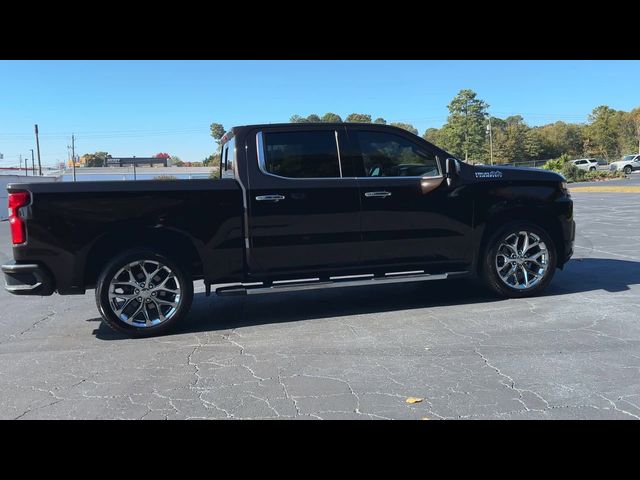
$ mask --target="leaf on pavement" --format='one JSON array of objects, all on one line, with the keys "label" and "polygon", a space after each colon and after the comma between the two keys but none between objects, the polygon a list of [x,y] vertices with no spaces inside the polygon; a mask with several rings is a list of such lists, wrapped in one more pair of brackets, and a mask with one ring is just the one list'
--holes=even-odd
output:
[{"label": "leaf on pavement", "polygon": [[415,397],[409,397],[406,399],[406,403],[411,404],[419,403],[423,401],[423,398]]}]

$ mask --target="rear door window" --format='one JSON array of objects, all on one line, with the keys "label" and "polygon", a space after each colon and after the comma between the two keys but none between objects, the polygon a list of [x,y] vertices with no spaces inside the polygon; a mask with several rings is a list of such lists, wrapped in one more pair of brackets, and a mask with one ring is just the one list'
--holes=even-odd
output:
[{"label": "rear door window", "polygon": [[335,130],[325,131],[268,132],[264,133],[264,157],[261,167],[265,173],[290,178],[341,178],[341,169]]},{"label": "rear door window", "polygon": [[221,154],[221,178],[235,178],[236,155],[235,142],[235,137],[230,140],[224,144]]}]

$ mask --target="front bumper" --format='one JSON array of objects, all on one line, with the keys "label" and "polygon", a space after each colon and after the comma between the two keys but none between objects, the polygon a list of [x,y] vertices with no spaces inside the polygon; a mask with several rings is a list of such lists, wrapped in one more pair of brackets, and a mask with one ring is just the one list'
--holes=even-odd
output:
[{"label": "front bumper", "polygon": [[48,272],[40,266],[36,264],[22,264],[12,263],[3,265],[0,268],[4,274],[5,282],[5,289],[9,292],[16,295],[31,295],[46,296],[51,295],[54,291],[54,287],[52,278]]},{"label": "front bumper", "polygon": [[571,219],[570,228],[570,233],[565,242],[565,246],[564,250],[565,254],[562,263],[563,266],[571,258],[574,252],[575,235],[576,227],[575,221]]}]

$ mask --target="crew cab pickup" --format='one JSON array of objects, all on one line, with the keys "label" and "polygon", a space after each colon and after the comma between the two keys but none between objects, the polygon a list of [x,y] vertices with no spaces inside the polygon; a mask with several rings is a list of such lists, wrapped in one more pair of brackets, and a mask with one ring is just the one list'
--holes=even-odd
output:
[{"label": "crew cab pickup", "polygon": [[2,265],[8,291],[17,295],[83,294],[94,288],[97,306],[104,321],[116,330],[132,336],[155,335],[167,331],[187,315],[192,302],[194,280],[203,280],[207,296],[214,286],[216,296],[258,294],[290,290],[476,277],[501,296],[522,297],[540,293],[572,255],[575,232],[572,201],[563,176],[544,170],[467,164],[414,134],[392,126],[348,123],[322,124],[270,124],[235,127],[223,137],[219,178],[206,180],[159,180],[128,182],[29,183],[8,185],[14,263]]}]

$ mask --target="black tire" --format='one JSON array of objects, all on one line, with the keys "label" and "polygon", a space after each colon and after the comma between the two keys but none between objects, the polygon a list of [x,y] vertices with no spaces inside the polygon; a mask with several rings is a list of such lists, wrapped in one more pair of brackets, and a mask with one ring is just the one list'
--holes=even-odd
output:
[{"label": "black tire", "polygon": [[596,171],[596,167],[591,167],[590,166],[589,171]]},{"label": "black tire", "polygon": [[[486,245],[481,262],[481,277],[484,283],[488,288],[502,297],[513,298],[520,298],[538,295],[546,288],[551,281],[555,272],[557,264],[557,249],[550,235],[542,227],[530,222],[514,222],[499,228],[494,231]],[[508,285],[500,278],[496,264],[496,258],[500,245],[509,235],[522,231],[530,232],[538,236],[547,248],[547,268],[539,281],[530,288],[518,289]]]},{"label": "black tire", "polygon": [[628,166],[625,166],[623,170],[625,174],[629,175],[630,174],[632,173],[632,167],[627,165]]},{"label": "black tire", "polygon": [[[164,255],[147,249],[132,249],[114,258],[103,270],[98,279],[95,292],[96,304],[103,320],[109,327],[118,332],[123,333],[131,337],[148,337],[164,334],[172,328],[184,318],[190,310],[193,298],[193,282],[183,266],[168,258]],[[160,322],[155,325],[144,326],[136,320],[136,314],[130,316],[132,324],[128,323],[117,315],[109,299],[109,289],[115,275],[126,266],[141,261],[150,261],[145,266],[147,274],[152,274],[147,270],[154,270],[148,266],[156,262],[166,266],[175,277],[175,280],[169,280],[171,286],[178,285],[180,293],[179,300],[175,301],[176,297],[164,292],[155,295],[156,301],[164,298],[177,303],[177,308],[161,305],[148,298],[149,307],[143,306],[143,317],[147,317],[151,313],[156,312],[157,317],[151,321]],[[131,300],[134,309],[146,301],[138,302],[139,297]],[[160,319],[166,315],[168,315],[164,321]],[[124,307],[123,313],[128,308]],[[155,288],[161,289],[160,285]],[[132,269],[137,269],[136,265]],[[168,272],[163,270],[163,274]],[[146,288],[145,292],[150,289]]]}]

